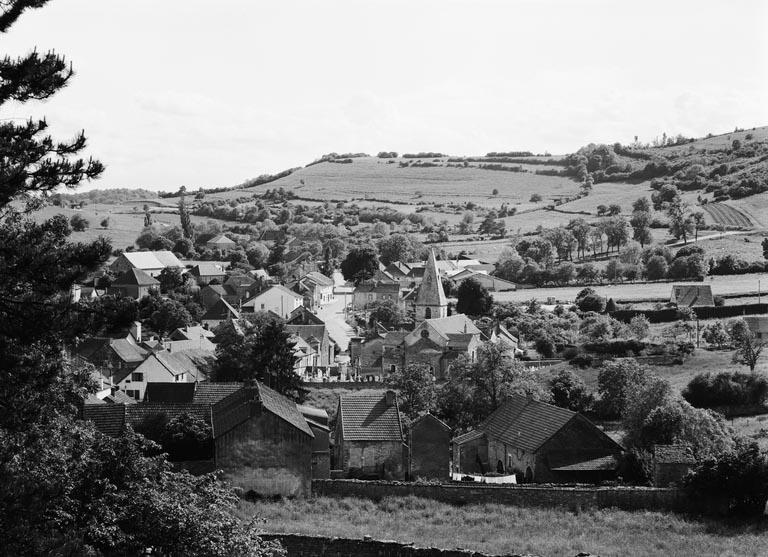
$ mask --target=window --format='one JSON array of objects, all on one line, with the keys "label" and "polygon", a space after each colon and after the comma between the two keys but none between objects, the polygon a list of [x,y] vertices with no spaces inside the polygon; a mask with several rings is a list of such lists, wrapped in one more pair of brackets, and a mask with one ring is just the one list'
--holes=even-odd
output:
[{"label": "window", "polygon": [[428,329],[424,328],[423,330],[422,328],[421,334],[420,332],[422,338],[429,338],[429,333]]},{"label": "window", "polygon": [[131,380],[137,382],[143,382],[144,378],[143,377],[143,373],[137,373],[135,372],[131,374]]},{"label": "window", "polygon": [[397,366],[393,364],[391,365],[390,366],[390,371],[391,373],[395,373],[397,370]]},{"label": "window", "polygon": [[136,390],[126,390],[126,395],[137,400],[139,399],[139,395],[140,391]]},{"label": "window", "polygon": [[265,310],[265,304],[262,303],[261,306],[261,310]]},{"label": "window", "polygon": [[427,307],[424,311],[424,318],[427,319],[431,319],[431,308]]}]

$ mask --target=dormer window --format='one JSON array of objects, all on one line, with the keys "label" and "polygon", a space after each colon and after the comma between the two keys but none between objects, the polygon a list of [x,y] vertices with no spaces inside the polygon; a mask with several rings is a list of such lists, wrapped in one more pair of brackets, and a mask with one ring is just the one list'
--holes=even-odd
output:
[{"label": "dormer window", "polygon": [[428,329],[424,328],[426,329],[422,329],[421,333],[421,337],[424,338],[429,338],[429,333]]}]

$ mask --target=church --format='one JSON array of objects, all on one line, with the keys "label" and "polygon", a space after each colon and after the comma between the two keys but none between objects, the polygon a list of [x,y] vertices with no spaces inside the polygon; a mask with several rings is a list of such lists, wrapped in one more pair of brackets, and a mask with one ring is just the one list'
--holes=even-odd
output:
[{"label": "church", "polygon": [[[485,341],[492,340],[483,333],[470,318],[462,314],[449,315],[447,298],[444,292],[434,251],[430,250],[426,264],[423,278],[415,299],[415,328],[411,331],[391,331],[382,333],[364,342],[360,337],[352,338],[350,346],[350,360],[352,367],[362,379],[381,379],[413,363],[420,363],[429,366],[437,380],[446,379],[449,366],[459,357],[464,354],[475,360],[479,346]],[[517,348],[517,339],[498,324],[494,338],[507,342],[512,349]]]}]

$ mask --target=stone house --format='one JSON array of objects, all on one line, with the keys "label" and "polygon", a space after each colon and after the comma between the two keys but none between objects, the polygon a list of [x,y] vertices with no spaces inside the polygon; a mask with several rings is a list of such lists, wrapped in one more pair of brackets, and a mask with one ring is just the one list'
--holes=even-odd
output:
[{"label": "stone house", "polygon": [[411,422],[408,432],[409,460],[409,477],[413,480],[421,478],[425,479],[450,480],[450,448],[452,429],[446,424],[431,414],[427,413],[417,418]]},{"label": "stone house", "polygon": [[325,367],[333,365],[335,358],[335,344],[330,338],[327,328],[325,324],[317,325],[306,325],[286,324],[285,328],[287,332],[302,339],[312,348],[313,360],[312,366],[323,366]]},{"label": "stone house", "polygon": [[352,303],[354,308],[359,309],[364,309],[377,302],[389,301],[394,303],[402,308],[404,304],[400,296],[400,284],[392,282],[379,282],[362,283],[354,289]]},{"label": "stone house", "polygon": [[210,330],[214,329],[222,323],[231,319],[240,319],[240,312],[222,298],[217,301],[201,318],[201,322],[204,327]]},{"label": "stone house", "polygon": [[160,290],[160,285],[159,281],[140,269],[132,268],[118,275],[107,290],[109,294],[132,298],[138,300],[149,294],[151,290]]},{"label": "stone house", "polygon": [[303,296],[305,306],[311,309],[315,309],[332,302],[334,298],[334,280],[316,271],[312,271],[307,273],[291,285],[291,290]]},{"label": "stone house", "polygon": [[312,445],[312,479],[325,479],[330,478],[330,435],[329,418],[328,414],[325,410],[303,405],[298,405],[298,409],[307,422],[314,435],[314,439]]},{"label": "stone house", "polygon": [[686,285],[673,285],[671,294],[670,301],[678,307],[689,307],[693,308],[700,307],[713,307],[715,306],[711,285],[707,284],[690,284]]},{"label": "stone house", "polygon": [[602,431],[580,414],[519,395],[512,395],[476,429],[453,440],[453,463],[456,472],[481,474],[492,472],[507,474],[517,474],[522,481],[544,483],[593,483],[615,477],[619,458],[623,449]]},{"label": "stone house", "polygon": [[213,262],[200,262],[191,268],[190,273],[195,279],[198,284],[202,286],[208,284],[213,280],[223,281],[226,276],[226,270],[223,264]]},{"label": "stone house", "polygon": [[697,462],[690,449],[685,445],[676,444],[678,445],[655,445],[653,453],[653,485],[657,487],[667,487],[678,482],[683,478],[696,466]]},{"label": "stone house", "polygon": [[113,377],[113,382],[116,387],[135,400],[143,400],[148,383],[193,383],[206,379],[201,369],[206,359],[197,351],[180,351],[172,353],[164,350],[159,350],[148,355],[145,360],[133,369],[117,373]]},{"label": "stone house", "polygon": [[214,405],[212,409],[212,423],[214,439],[216,467],[223,470],[225,480],[247,493],[254,493],[263,497],[280,496],[307,496],[311,493],[312,464],[314,449],[314,433],[294,402],[259,382],[252,387],[244,387]]},{"label": "stone house", "polygon": [[406,447],[395,391],[388,391],[382,395],[341,395],[339,399],[334,440],[334,467],[343,471],[346,477],[374,479],[404,480],[406,473]]}]

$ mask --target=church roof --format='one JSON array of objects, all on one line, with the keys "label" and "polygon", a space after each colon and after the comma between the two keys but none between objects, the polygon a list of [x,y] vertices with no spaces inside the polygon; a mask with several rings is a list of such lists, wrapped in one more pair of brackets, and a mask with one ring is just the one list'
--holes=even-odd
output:
[{"label": "church roof", "polygon": [[426,265],[423,279],[419,289],[416,301],[416,306],[446,306],[447,302],[438,271],[436,258],[433,250],[430,250]]}]

